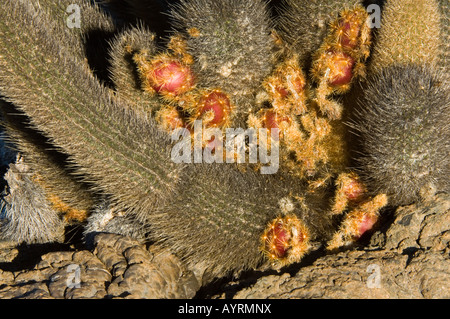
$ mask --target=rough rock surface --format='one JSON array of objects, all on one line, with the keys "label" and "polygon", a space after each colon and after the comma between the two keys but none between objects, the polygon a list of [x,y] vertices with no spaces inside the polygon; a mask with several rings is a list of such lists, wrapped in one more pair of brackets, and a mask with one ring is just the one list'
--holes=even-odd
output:
[{"label": "rough rock surface", "polygon": [[[95,249],[91,251],[86,250],[72,251],[58,251],[47,253],[41,256],[39,261],[32,269],[15,271],[8,271],[0,270],[0,298],[147,298],[192,298],[200,286],[192,272],[185,269],[176,257],[166,252],[157,250],[152,246],[148,249],[142,244],[132,239],[115,234],[99,233],[94,240]],[[2,250],[0,268],[7,268],[8,262],[18,256],[16,248],[12,248],[5,244]]]},{"label": "rough rock surface", "polygon": [[365,246],[358,246],[334,253],[327,253],[319,249],[300,263],[278,273],[273,271],[244,273],[239,279],[226,279],[201,287],[201,279],[197,272],[186,269],[175,256],[152,245],[148,247],[135,240],[115,234],[100,233],[95,236],[92,250],[70,248],[59,246],[50,248],[46,246],[18,247],[6,242],[0,243],[0,298],[218,298],[450,298],[450,195],[438,194],[433,200],[397,209],[385,226],[373,234]]}]

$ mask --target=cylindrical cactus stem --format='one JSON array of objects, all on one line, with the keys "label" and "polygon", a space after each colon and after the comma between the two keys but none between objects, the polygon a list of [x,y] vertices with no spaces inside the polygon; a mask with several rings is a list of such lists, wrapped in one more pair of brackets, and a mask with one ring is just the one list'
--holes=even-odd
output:
[{"label": "cylindrical cactus stem", "polygon": [[[76,171],[90,182],[95,182],[97,189],[111,195],[113,202],[122,205],[124,209],[137,206],[142,207],[142,211],[150,211],[157,201],[169,197],[184,167],[171,162],[171,143],[167,134],[157,128],[153,119],[139,116],[112,96],[109,90],[102,85],[62,41],[53,22],[29,3],[7,0],[0,9],[0,66],[0,92],[11,102],[30,117],[32,125],[39,128],[55,145],[60,147],[71,156],[69,160],[77,163]],[[22,30],[20,40],[16,37],[18,30]]]},{"label": "cylindrical cactus stem", "polygon": [[380,71],[387,66],[401,64],[408,64],[412,63],[421,65],[426,64],[435,68],[440,62],[441,51],[444,47],[441,37],[441,17],[438,4],[436,0],[387,0],[383,8],[383,13],[381,23],[381,27],[377,36],[377,41],[372,55],[370,67],[372,72]]},{"label": "cylindrical cactus stem", "polygon": [[24,243],[30,244],[37,243],[62,242],[64,239],[64,228],[67,223],[63,221],[60,214],[52,205],[49,201],[46,191],[39,184],[32,180],[33,173],[24,161],[22,157],[18,156],[16,162],[10,164],[9,169],[5,175],[5,179],[8,184],[8,193],[2,196],[0,207],[0,239],[15,242],[19,244]]},{"label": "cylindrical cactus stem", "polygon": [[3,101],[0,101],[2,120],[1,124],[4,128],[5,132],[22,158],[24,158],[30,173],[30,180],[39,186],[45,195],[50,206],[56,211],[63,216],[67,223],[78,222],[83,222],[87,217],[94,204],[95,195],[88,190],[89,185],[82,182],[70,173],[74,171],[67,161],[67,155],[62,153],[44,137],[36,131],[26,126],[26,118],[11,105]]},{"label": "cylindrical cactus stem", "polygon": [[173,23],[177,30],[185,35],[187,53],[194,57],[193,71],[198,77],[198,86],[203,89],[218,88],[230,94],[231,103],[237,107],[236,111],[231,119],[232,126],[243,127],[250,111],[254,111],[254,96],[262,81],[272,71],[273,40],[270,35],[270,18],[266,2],[261,0],[252,1],[236,0],[184,0],[172,9]]},{"label": "cylindrical cactus stem", "polygon": [[434,0],[407,1],[387,0],[384,6],[381,24],[371,61],[370,70],[373,74],[365,88],[359,111],[354,114],[356,139],[360,142],[355,158],[360,169],[360,175],[372,194],[383,192],[389,196],[389,204],[395,206],[404,205],[421,199],[421,194],[427,194],[422,189],[449,190],[448,178],[449,170],[448,156],[449,152],[449,83],[446,71],[441,72],[437,69],[440,63],[442,46],[442,18],[438,3]]},{"label": "cylindrical cactus stem", "polygon": [[196,120],[202,120],[202,124],[206,127],[212,127],[225,128],[229,127],[233,113],[236,107],[231,104],[230,96],[220,89],[213,89],[211,90],[200,90],[196,93],[197,99],[194,105],[186,105],[188,112],[192,114],[189,119],[189,122],[192,123]]},{"label": "cylindrical cactus stem", "polygon": [[450,93],[448,76],[428,67],[412,65],[391,66],[370,78],[360,106],[354,114],[352,127],[358,143],[353,155],[356,162],[354,166],[358,168],[358,173],[371,194],[386,193],[389,197],[390,204],[394,206],[405,205],[420,200],[423,187],[449,192],[449,175],[450,131],[448,127],[450,120]]},{"label": "cylindrical cactus stem", "polygon": [[145,93],[141,88],[142,85],[141,80],[136,71],[137,67],[136,63],[133,59],[136,53],[149,58],[156,54],[157,50],[155,42],[155,34],[142,27],[134,27],[125,30],[120,33],[111,41],[109,53],[109,69],[110,77],[117,95],[122,99],[126,101],[128,105],[145,114],[154,111],[161,106],[157,98]]}]

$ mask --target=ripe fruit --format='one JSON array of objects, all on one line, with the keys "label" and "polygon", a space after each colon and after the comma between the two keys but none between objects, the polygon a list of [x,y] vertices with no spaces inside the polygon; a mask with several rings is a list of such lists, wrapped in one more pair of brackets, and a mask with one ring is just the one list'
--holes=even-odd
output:
[{"label": "ripe fruit", "polygon": [[195,77],[191,67],[187,64],[182,62],[182,58],[179,59],[169,54],[160,54],[150,59],[148,52],[143,50],[132,57],[137,66],[138,71],[142,84],[142,89],[152,94],[159,94],[171,101],[193,89],[195,85]]},{"label": "ripe fruit", "polygon": [[281,128],[289,125],[291,121],[290,120],[287,116],[283,116],[277,113],[274,110],[270,109],[264,112],[263,119],[263,123],[265,128],[269,129],[276,128],[281,129]]},{"label": "ripe fruit", "polygon": [[328,72],[328,77],[327,77],[329,85],[336,87],[349,84],[351,82],[353,74],[353,69],[355,62],[353,58],[349,55],[345,53],[341,52],[329,52],[329,55],[327,59],[326,68],[327,66],[326,72]]},{"label": "ripe fruit", "polygon": [[197,118],[202,117],[204,124],[209,126],[224,127],[228,123],[230,115],[232,108],[230,100],[226,94],[220,90],[216,89],[205,93],[201,96],[197,105]]},{"label": "ripe fruit", "polygon": [[192,88],[194,84],[194,77],[192,71],[189,66],[186,65],[175,59],[163,57],[151,61],[147,74],[147,78],[150,86],[159,94],[170,96],[176,96],[186,92]]},{"label": "ripe fruit", "polygon": [[309,248],[309,232],[305,225],[300,221],[296,215],[288,214],[288,215],[277,217],[268,224],[261,238],[262,246],[262,250],[266,257],[273,263],[276,268],[280,268],[287,264],[300,261],[300,260]]},{"label": "ripe fruit", "polygon": [[387,196],[384,194],[380,194],[371,199],[361,204],[346,215],[339,229],[328,244],[327,249],[329,250],[333,250],[341,247],[350,245],[359,239],[368,231],[372,229],[374,225],[378,220],[380,214],[379,211],[387,205]]},{"label": "ripe fruit", "polygon": [[357,174],[353,172],[349,173],[343,173],[338,176],[336,183],[337,188],[333,206],[332,210],[332,214],[340,214],[344,212],[349,204],[353,205],[358,203],[365,199],[367,191],[366,187]]}]

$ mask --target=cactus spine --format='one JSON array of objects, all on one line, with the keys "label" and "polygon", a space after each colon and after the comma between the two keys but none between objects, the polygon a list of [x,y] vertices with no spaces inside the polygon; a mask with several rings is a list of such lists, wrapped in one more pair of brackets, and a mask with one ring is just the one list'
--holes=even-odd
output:
[{"label": "cactus spine", "polygon": [[328,31],[329,24],[342,10],[350,9],[355,5],[360,3],[360,1],[352,0],[315,0],[307,1],[285,0],[283,8],[280,13],[280,17],[276,24],[277,30],[281,38],[288,46],[293,51],[297,53],[302,63],[310,60],[312,56],[319,48]]},{"label": "cactus spine", "polygon": [[[140,24],[121,30],[111,42],[109,76],[103,84],[103,68],[92,70],[94,60],[84,61],[92,28],[70,31],[60,25],[61,5],[46,1],[42,10],[37,0],[29,2],[6,0],[0,10],[0,94],[30,118],[30,129],[64,154],[72,172],[89,186],[88,192],[100,195],[89,218],[86,236],[99,231],[113,231],[164,245],[192,266],[204,268],[214,277],[261,266],[264,261],[276,269],[300,260],[316,242],[328,241],[329,250],[350,244],[372,228],[385,204],[396,205],[428,194],[427,189],[448,189],[448,182],[439,178],[448,174],[448,162],[438,163],[435,159],[448,156],[448,82],[446,77],[428,66],[437,65],[436,58],[421,51],[406,64],[399,65],[401,54],[393,57],[393,65],[384,56],[383,47],[376,50],[374,74],[364,92],[363,104],[353,123],[364,155],[356,159],[360,170],[349,171],[344,121],[351,109],[343,108],[336,96],[346,94],[356,80],[363,79],[371,42],[366,13],[359,1],[286,1],[290,8],[283,11],[277,31],[272,32],[266,1],[183,0],[172,8],[171,15],[176,30],[169,38],[164,49],[157,47],[155,35]],[[195,143],[198,137],[192,129],[200,118],[205,126],[221,133],[229,127],[262,127],[281,130],[280,138],[271,135],[268,143],[259,139],[259,146],[271,150],[274,142],[282,144],[281,169],[274,175],[261,175],[253,164],[226,165],[217,163],[176,164],[172,159],[173,144],[167,133],[176,128],[188,128]],[[11,120],[11,136],[16,135],[23,152],[36,153],[46,168],[48,152],[44,152],[18,131]],[[201,133],[201,154],[217,153],[218,137]],[[48,218],[53,234],[57,234],[59,212],[44,209],[44,216],[34,211],[33,216]],[[345,213],[341,227],[331,237],[331,216]],[[30,184],[41,187],[35,193],[44,196],[49,173]],[[11,216],[8,230],[27,227],[22,218]],[[387,13],[380,39],[391,29]],[[46,201],[64,210],[59,196]],[[397,46],[407,48],[413,39],[401,38]],[[400,10],[395,1],[387,2],[388,10]],[[128,0],[126,6],[137,7],[138,1]],[[101,14],[94,5],[91,14]],[[440,119],[434,111],[444,112]],[[344,97],[353,100],[353,94]]]},{"label": "cactus spine", "polygon": [[373,73],[365,89],[360,109],[354,115],[354,124],[355,132],[361,145],[362,156],[355,156],[360,168],[362,179],[372,193],[385,192],[389,197],[389,204],[394,206],[406,204],[419,200],[422,194],[427,194],[429,188],[438,191],[448,191],[448,172],[449,136],[448,132],[449,112],[449,87],[448,76],[438,69],[441,56],[441,18],[437,1],[404,1],[388,0],[385,5],[382,22],[370,67]]},{"label": "cactus spine", "polygon": [[[83,162],[87,165],[78,171],[88,175],[89,182],[102,180],[100,190],[113,195],[114,201],[124,203],[128,207],[142,206],[144,210],[149,210],[157,199],[161,199],[171,192],[179,176],[180,167],[170,164],[170,140],[154,127],[152,120],[136,119],[130,115],[130,111],[115,100],[107,90],[101,86],[89,70],[80,66],[79,60],[72,56],[69,49],[61,43],[56,34],[44,31],[45,27],[52,29],[53,23],[40,14],[32,5],[14,4],[8,1],[1,12],[2,54],[0,76],[2,80],[1,90],[10,102],[19,107],[32,119],[31,124],[40,128],[52,141],[71,155],[70,160],[79,163]],[[22,41],[14,42],[17,27],[7,21],[11,18],[6,7],[14,11],[23,28]],[[140,171],[137,167],[153,161],[158,164]],[[17,62],[18,67],[14,72],[7,66]],[[52,77],[59,76],[61,79],[45,85]],[[122,176],[123,183],[117,183],[115,174]],[[87,159],[85,154],[91,154],[93,158]],[[51,97],[52,103],[49,103],[46,96]],[[152,148],[142,146],[152,144]],[[18,94],[20,90],[27,94]],[[137,170],[128,170],[134,166]],[[57,47],[51,43],[59,43]],[[136,128],[131,132],[130,127]]]},{"label": "cactus spine", "polygon": [[41,135],[32,129],[26,127],[24,116],[18,115],[18,111],[14,109],[12,105],[7,105],[6,102],[0,101],[2,108],[4,130],[8,137],[13,143],[15,149],[19,152],[21,160],[27,167],[27,171],[29,175],[29,179],[41,188],[50,206],[62,215],[67,223],[84,221],[93,205],[95,195],[88,191],[88,186],[77,179],[70,173],[74,171],[67,162],[67,156],[62,153],[52,145]]},{"label": "cactus spine", "polygon": [[263,79],[268,75],[272,68],[273,40],[270,35],[270,19],[266,2],[261,0],[254,1],[226,0],[215,1],[201,0],[184,0],[172,9],[172,17],[175,28],[183,34],[186,39],[186,52],[195,57],[194,66],[194,72],[198,75],[201,88],[210,89],[220,88],[231,98],[231,102],[239,108],[233,114],[230,124],[237,127],[245,127],[246,120],[250,109],[254,109],[253,97]]},{"label": "cactus spine", "polygon": [[[11,102],[30,116],[32,125],[41,130],[55,144],[69,154],[79,173],[95,185],[92,189],[102,191],[111,198],[112,208],[152,227],[150,238],[166,244],[188,263],[195,264],[203,263],[209,268],[213,276],[221,276],[232,270],[240,270],[257,267],[262,261],[259,239],[267,223],[280,214],[279,199],[288,197],[295,205],[294,212],[309,230],[311,238],[318,241],[326,236],[328,229],[328,218],[319,208],[307,210],[297,198],[304,196],[304,185],[294,179],[277,175],[264,176],[247,167],[245,174],[231,165],[207,164],[185,166],[173,163],[170,158],[170,142],[166,134],[158,129],[154,121],[136,114],[121,101],[117,101],[68,51],[66,47],[48,25],[53,24],[30,4],[7,1],[0,11],[0,56],[0,91]],[[19,27],[22,31],[22,38],[18,42],[14,34]]]},{"label": "cactus spine", "polygon": [[382,22],[382,26],[377,37],[377,43],[375,47],[370,66],[373,71],[379,71],[385,67],[397,64],[427,64],[431,67],[435,67],[438,65],[443,45],[441,37],[441,17],[437,1],[421,0],[387,0],[383,9]]},{"label": "cactus spine", "polygon": [[19,157],[15,163],[11,163],[5,177],[8,184],[9,193],[4,194],[1,202],[0,223],[0,239],[15,242],[19,244],[23,242],[30,243],[37,243],[58,242],[64,240],[64,227],[66,223],[62,219],[60,214],[51,204],[48,199],[46,190],[33,180],[33,173],[21,157]]},{"label": "cactus spine", "polygon": [[448,128],[450,103],[448,78],[435,70],[413,65],[389,67],[372,77],[366,90],[358,112],[355,116],[355,132],[359,137],[361,145],[359,152],[363,155],[356,157],[360,170],[360,175],[370,191],[374,193],[383,192],[387,193],[390,205],[396,206],[410,203],[419,200],[425,188],[432,188],[438,191],[449,191],[448,179],[449,169],[448,155],[450,151],[449,146],[449,132]]}]

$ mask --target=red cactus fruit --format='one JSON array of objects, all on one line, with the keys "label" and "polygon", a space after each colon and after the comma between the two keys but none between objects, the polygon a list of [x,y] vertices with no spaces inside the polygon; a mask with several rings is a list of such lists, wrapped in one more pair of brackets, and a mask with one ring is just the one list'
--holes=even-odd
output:
[{"label": "red cactus fruit", "polygon": [[356,208],[347,214],[344,219],[338,232],[335,233],[328,245],[327,249],[332,250],[344,246],[350,245],[362,237],[366,233],[371,230],[378,220],[380,214],[380,210],[387,205],[387,196],[384,194],[379,194],[372,199],[365,202],[356,207]]},{"label": "red cactus fruit", "polygon": [[387,204],[387,197],[384,193],[376,196],[371,200],[366,202],[359,206],[348,215],[349,234],[355,239],[358,239],[368,231],[372,229],[374,225],[377,221],[380,215],[379,214],[380,209]]},{"label": "red cactus fruit", "polygon": [[358,175],[352,172],[350,173],[341,173],[336,180],[336,184],[337,188],[333,206],[332,211],[333,214],[341,214],[347,209],[349,204],[353,206],[361,202],[367,198],[367,189],[365,185],[361,181]]},{"label": "red cactus fruit", "polygon": [[344,195],[349,201],[356,202],[361,200],[365,196],[363,196],[367,191],[365,186],[357,175],[353,173],[345,174],[340,181],[340,187]]},{"label": "red cactus fruit", "polygon": [[261,238],[262,245],[261,249],[268,259],[276,266],[281,267],[291,263],[300,261],[300,260],[309,248],[309,233],[305,225],[294,214],[289,214],[284,216],[278,217],[271,221],[267,226]]},{"label": "red cactus fruit", "polygon": [[361,31],[361,23],[365,21],[361,19],[356,12],[351,12],[345,15],[338,20],[337,35],[338,36],[340,45],[345,48],[353,49],[357,46]]},{"label": "red cactus fruit", "polygon": [[353,78],[364,75],[365,66],[364,64],[370,53],[371,31],[366,22],[368,18],[368,14],[364,7],[358,6],[350,10],[346,10],[342,11],[339,17],[331,23],[330,32],[313,58],[313,75],[318,84],[326,80],[329,87],[321,86],[321,94],[325,96],[335,92],[341,94],[347,92],[353,79]]},{"label": "red cactus fruit", "polygon": [[363,236],[367,231],[371,230],[378,219],[378,215],[372,214],[362,214],[356,222],[357,226],[357,230],[356,235],[355,237],[359,238]]},{"label": "red cactus fruit", "polygon": [[197,114],[197,118],[203,116],[207,113],[212,113],[211,117],[206,119],[208,126],[212,126],[223,127],[228,123],[232,107],[230,100],[227,95],[223,92],[219,90],[213,90],[208,92],[201,96],[197,106],[198,111]]},{"label": "red cactus fruit", "polygon": [[330,52],[326,65],[329,72],[328,77],[328,81],[329,85],[333,86],[337,86],[349,84],[351,82],[353,75],[353,69],[355,61],[351,56],[346,53],[342,52]]},{"label": "red cactus fruit", "polygon": [[194,85],[194,76],[190,67],[171,57],[160,57],[151,61],[147,78],[151,87],[158,93],[169,96],[176,96],[184,93],[190,90]]},{"label": "red cactus fruit", "polygon": [[288,117],[284,116],[282,116],[271,109],[270,109],[264,112],[263,121],[263,126],[268,129],[277,128],[281,129],[280,128],[280,126],[283,126],[282,122],[289,124],[290,121]]}]

